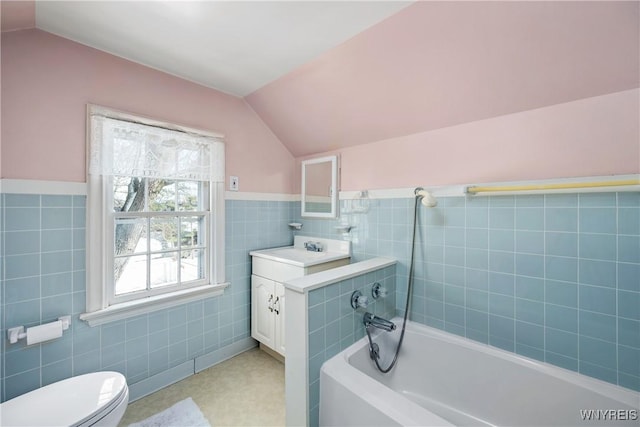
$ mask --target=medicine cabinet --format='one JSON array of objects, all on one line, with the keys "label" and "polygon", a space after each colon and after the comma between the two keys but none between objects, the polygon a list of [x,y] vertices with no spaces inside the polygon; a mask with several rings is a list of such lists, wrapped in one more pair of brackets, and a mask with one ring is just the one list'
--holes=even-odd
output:
[{"label": "medicine cabinet", "polygon": [[317,158],[302,161],[302,176],[301,213],[302,217],[327,218],[336,218],[338,214],[338,156],[328,156],[326,157]]}]

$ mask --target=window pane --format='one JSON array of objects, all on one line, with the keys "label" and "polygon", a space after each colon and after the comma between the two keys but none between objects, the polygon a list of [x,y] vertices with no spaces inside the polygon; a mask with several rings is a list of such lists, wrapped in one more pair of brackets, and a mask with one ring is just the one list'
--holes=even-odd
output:
[{"label": "window pane", "polygon": [[205,244],[204,239],[204,216],[195,216],[191,217],[185,217],[181,218],[181,243],[182,247],[187,247],[202,246]]},{"label": "window pane", "polygon": [[120,295],[137,291],[145,290],[147,281],[147,255],[135,255],[137,256],[119,257],[114,259],[115,294]]},{"label": "window pane", "polygon": [[142,253],[147,251],[147,220],[143,218],[115,218],[115,224],[114,247],[114,253],[116,256],[121,255],[127,255],[135,253]]},{"label": "window pane", "polygon": [[153,217],[151,220],[150,230],[151,246],[151,252],[155,251],[173,249],[178,247],[178,217]]},{"label": "window pane", "polygon": [[156,254],[152,255],[150,269],[150,282],[151,288],[155,288],[178,283],[177,282],[178,278],[177,274],[178,270],[178,252],[166,252],[164,253]]},{"label": "window pane", "polygon": [[181,268],[181,281],[184,282],[205,278],[204,272],[205,268],[204,257],[205,251],[197,249],[195,250],[182,251]]},{"label": "window pane", "polygon": [[201,201],[199,200],[199,196],[201,183],[194,181],[181,181],[177,183],[178,199],[178,210],[183,211],[205,210],[201,207]]},{"label": "window pane", "polygon": [[176,205],[176,182],[163,179],[155,179],[149,178],[148,183],[149,210],[155,212],[160,212],[175,211]]},{"label": "window pane", "polygon": [[113,179],[113,196],[114,204],[113,208],[115,212],[126,212],[143,211],[145,202],[144,197],[144,190],[145,182],[143,178],[137,177],[127,177],[115,176]]}]

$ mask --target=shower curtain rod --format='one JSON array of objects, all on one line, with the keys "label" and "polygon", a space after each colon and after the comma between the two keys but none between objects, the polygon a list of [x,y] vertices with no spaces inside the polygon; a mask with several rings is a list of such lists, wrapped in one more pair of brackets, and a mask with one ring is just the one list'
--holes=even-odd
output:
[{"label": "shower curtain rod", "polygon": [[465,188],[465,193],[469,194],[473,194],[489,192],[508,192],[560,190],[607,187],[640,186],[640,179],[630,179],[626,180],[605,181],[587,182],[573,182],[546,184],[517,185],[497,186],[470,186]]}]

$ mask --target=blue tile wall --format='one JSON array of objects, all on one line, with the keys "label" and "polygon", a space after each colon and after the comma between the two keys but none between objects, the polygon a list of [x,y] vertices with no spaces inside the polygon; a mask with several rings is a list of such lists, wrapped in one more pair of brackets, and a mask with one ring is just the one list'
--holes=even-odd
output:
[{"label": "blue tile wall", "polygon": [[[5,287],[4,282],[4,252],[5,240],[3,230],[4,232],[4,222],[5,218],[4,213],[4,198],[2,194],[0,194],[0,307],[2,307],[2,313],[0,313],[0,334],[5,332],[3,319],[4,307],[4,291]],[[4,372],[4,360],[5,340],[0,338],[0,381],[2,381],[2,372]],[[0,382],[0,402],[4,402],[4,388],[3,383]]]},{"label": "blue tile wall", "polygon": [[[92,328],[77,318],[85,310],[85,196],[2,194],[0,209],[2,217],[0,255],[2,353],[1,400],[6,400],[36,388],[71,376],[98,370],[116,370],[126,375],[130,385],[194,358],[229,345],[250,335],[250,262],[249,251],[269,247],[291,245],[292,234],[287,224],[292,220],[290,202],[226,201],[226,276],[231,285],[221,297],[211,298]],[[6,340],[6,329],[18,325],[33,326],[53,320],[64,314],[72,314],[73,320],[71,328],[61,339],[29,347],[23,341],[9,346]]]},{"label": "blue tile wall", "polygon": [[[308,362],[310,425],[316,427],[319,423],[319,384],[320,370],[322,363],[346,348],[365,335],[364,328],[362,322],[363,310],[354,311],[350,304],[351,296],[354,290],[360,290],[364,295],[369,296],[370,303],[366,310],[384,318],[391,319],[395,314],[395,276],[396,270],[394,265],[374,271],[346,280],[334,283],[325,287],[310,291],[308,297],[308,306],[309,358]],[[388,297],[376,300],[371,297],[371,288],[376,281],[388,290]]]},{"label": "blue tile wall", "polygon": [[[416,250],[414,299],[410,314],[413,320],[529,357],[550,363],[640,392],[640,192],[570,194],[442,198],[436,208],[419,207],[419,227]],[[292,217],[303,224],[300,234],[339,239],[335,226],[347,222],[355,227],[347,237],[352,241],[355,262],[375,256],[391,256],[398,260],[396,280],[396,313],[403,314],[408,276],[413,205],[413,199],[371,200],[369,213],[364,214],[350,213],[350,200],[341,201],[342,217],[338,220],[312,220],[300,217],[299,204],[292,204]]]},{"label": "blue tile wall", "polygon": [[[502,197],[443,198],[436,209],[419,208],[412,319],[460,335],[640,391],[640,193],[605,193]],[[231,286],[223,296],[92,328],[76,319],[84,309],[85,197],[5,194],[0,199],[1,224],[0,265],[0,293],[2,332],[15,324],[36,325],[69,311],[74,316],[72,330],[56,341],[27,348],[23,344],[9,345],[1,339],[2,361],[1,401],[75,374],[106,368],[124,372],[131,384],[197,356],[218,349],[250,335],[250,250],[292,244],[292,234],[286,224],[293,220],[304,224],[300,234],[331,238],[346,238],[334,228],[343,221],[355,226],[348,237],[353,243],[353,262],[377,256],[389,256],[399,260],[389,286],[395,286],[395,315],[403,314],[408,278],[413,207],[413,199],[372,200],[367,214],[349,213],[350,201],[341,201],[342,217],[338,220],[312,220],[300,218],[300,202],[226,201],[226,267]],[[321,347],[324,358],[338,349],[331,334]],[[327,303],[316,296],[314,305]],[[312,381],[311,396],[318,394]],[[363,335],[354,329],[354,340]]]}]

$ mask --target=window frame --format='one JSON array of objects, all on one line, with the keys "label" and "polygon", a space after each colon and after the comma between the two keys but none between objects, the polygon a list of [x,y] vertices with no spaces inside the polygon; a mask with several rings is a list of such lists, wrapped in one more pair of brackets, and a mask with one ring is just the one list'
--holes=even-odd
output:
[{"label": "window frame", "polygon": [[206,181],[208,204],[208,209],[204,209],[205,221],[208,225],[206,231],[208,279],[205,283],[133,299],[129,298],[113,299],[114,283],[109,283],[109,278],[113,278],[113,253],[115,214],[113,210],[113,177],[89,173],[89,159],[91,139],[91,115],[98,114],[114,119],[136,122],[136,123],[222,139],[223,135],[162,122],[100,106],[88,104],[86,120],[87,126],[87,161],[86,256],[86,312],[80,315],[80,319],[86,321],[91,327],[141,314],[222,294],[229,283],[225,281],[225,225],[224,182]]},{"label": "window frame", "polygon": [[[180,218],[197,217],[202,217],[204,225],[203,227],[204,235],[199,238],[204,242],[192,248],[183,248],[179,240],[178,247],[167,250],[153,251],[150,247],[150,241],[147,241],[147,249],[143,252],[139,252],[122,255],[114,255],[110,257],[105,257],[105,261],[109,263],[106,270],[106,280],[108,305],[112,305],[171,292],[171,288],[175,291],[204,285],[209,282],[211,273],[210,260],[211,242],[209,242],[208,231],[210,226],[208,211],[209,201],[208,192],[209,182],[201,181],[202,186],[199,191],[199,198],[202,202],[200,206],[207,206],[195,211],[153,211],[149,210],[149,200],[145,193],[145,210],[129,212],[110,212],[111,232],[107,237],[111,242],[105,242],[105,248],[109,246],[113,249],[115,245],[115,230],[119,219],[145,219],[147,231],[151,220],[162,218],[176,218],[180,224]],[[161,253],[181,253],[190,250],[203,250],[205,254],[203,258],[204,264],[203,269],[204,278],[188,281],[183,281],[179,277],[176,283],[161,286],[154,289],[151,285],[150,280],[152,256]],[[118,295],[116,291],[116,285],[113,275],[115,259],[146,255],[146,289]],[[108,198],[108,206],[114,206],[113,189],[113,177],[108,177],[111,181],[105,185],[113,191],[105,191]],[[176,275],[181,276],[179,267]],[[142,296],[142,291],[148,296]],[[183,181],[187,180],[177,180],[174,182]],[[145,191],[149,188],[145,185]]]}]

